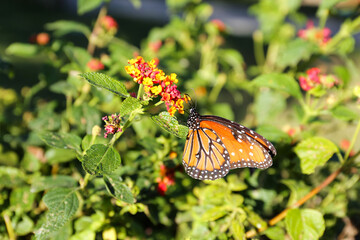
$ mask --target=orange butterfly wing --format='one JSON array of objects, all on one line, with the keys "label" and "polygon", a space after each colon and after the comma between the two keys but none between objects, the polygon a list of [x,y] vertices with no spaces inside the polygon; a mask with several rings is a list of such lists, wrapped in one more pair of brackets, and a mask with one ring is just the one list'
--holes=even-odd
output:
[{"label": "orange butterfly wing", "polygon": [[272,156],[276,156],[276,151],[273,145],[263,137],[255,132],[241,125],[223,118],[212,116],[199,116],[198,123],[198,127],[190,127],[189,133],[185,145],[183,163],[186,171],[191,177],[202,180],[207,179],[214,180],[225,176],[230,169],[247,167],[251,167],[264,169],[272,166]]}]

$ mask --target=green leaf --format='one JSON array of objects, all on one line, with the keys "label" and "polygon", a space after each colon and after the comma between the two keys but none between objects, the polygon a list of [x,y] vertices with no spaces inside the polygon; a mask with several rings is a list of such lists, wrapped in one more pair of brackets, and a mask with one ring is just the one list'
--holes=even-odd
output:
[{"label": "green leaf", "polygon": [[204,221],[208,221],[208,222],[217,220],[217,219],[221,218],[227,214],[227,212],[225,208],[221,206],[215,206],[205,211],[201,217],[201,220]]},{"label": "green leaf", "polygon": [[54,36],[58,37],[71,33],[76,32],[81,33],[88,37],[90,36],[91,32],[91,30],[84,24],[74,21],[64,20],[61,20],[50,23],[47,23],[45,26],[46,29],[50,31],[54,31]]},{"label": "green leaf", "polygon": [[77,157],[76,153],[72,150],[68,149],[64,149],[52,148],[48,150],[47,150],[45,154],[45,156],[49,164],[53,164],[67,162],[71,161],[77,158]]},{"label": "green leaf", "polygon": [[104,175],[103,178],[107,189],[110,194],[116,198],[127,203],[133,204],[135,201],[134,197],[131,191],[128,186],[124,184],[119,176],[115,175]]},{"label": "green leaf", "polygon": [[273,121],[278,119],[278,115],[283,112],[286,107],[286,102],[285,97],[281,94],[275,92],[275,91],[266,89],[268,90],[262,91],[258,94],[257,94],[255,102],[255,112],[257,120],[259,125],[266,123],[270,123]]},{"label": "green leaf", "polygon": [[34,201],[36,196],[37,195],[31,192],[30,191],[30,187],[26,186],[25,187],[17,188],[13,189],[10,195],[10,204],[13,209],[18,213],[22,212],[26,212],[32,210]]},{"label": "green leaf", "polygon": [[267,223],[257,214],[253,211],[247,208],[244,208],[247,214],[247,219],[251,224],[252,225],[258,229],[265,229],[267,227]]},{"label": "green leaf", "polygon": [[85,13],[95,9],[95,8],[99,7],[103,0],[79,0],[77,1],[78,7],[78,14],[81,15]]},{"label": "green leaf", "polygon": [[53,233],[57,230],[63,227],[73,216],[79,208],[79,201],[77,196],[74,190],[61,188],[57,188],[49,191],[43,198],[44,203],[49,209],[46,215],[46,221],[42,225],[35,233],[36,239],[48,239],[51,235]]},{"label": "green leaf", "polygon": [[101,87],[106,89],[122,97],[128,97],[129,95],[125,87],[121,82],[101,73],[92,72],[90,73],[86,73],[79,75],[84,78],[91,84],[97,87]]},{"label": "green leaf", "polygon": [[43,132],[38,134],[41,139],[47,144],[50,146],[57,148],[64,149],[71,149],[76,151],[80,153],[81,151],[80,146],[81,142],[81,138],[78,136],[74,134],[66,133]]},{"label": "green leaf", "polygon": [[175,117],[172,117],[169,113],[164,111],[165,112],[161,112],[159,115],[155,115],[151,117],[154,122],[164,130],[176,136],[176,137],[185,139],[187,137],[188,131],[188,127],[183,125],[180,125]]},{"label": "green leaf", "polygon": [[235,240],[241,240],[245,239],[245,231],[244,227],[242,223],[239,218],[234,218],[231,223],[231,224],[230,228],[233,236]]},{"label": "green leaf", "polygon": [[312,209],[290,209],[287,213],[285,220],[286,227],[287,231],[290,235],[293,240],[314,240],[319,239],[323,235],[325,228],[325,223],[324,219],[322,215],[319,211]]},{"label": "green leaf", "polygon": [[221,116],[227,119],[232,120],[234,119],[234,112],[231,107],[230,104],[226,103],[216,103],[211,106],[211,111],[212,111],[214,115]]},{"label": "green leaf", "polygon": [[311,56],[313,54],[317,52],[318,47],[313,43],[300,38],[298,38],[288,43],[286,47],[279,54],[279,56],[276,62],[276,64],[280,67],[284,68],[288,66],[294,67],[295,66],[302,60],[308,60]]},{"label": "green leaf", "polygon": [[284,179],[280,181],[287,186],[290,190],[290,195],[287,206],[290,206],[296,203],[296,202],[307,194],[308,194],[310,190],[311,190],[309,186],[308,186],[302,181],[290,179]]},{"label": "green leaf", "polygon": [[359,115],[353,110],[345,106],[340,105],[332,109],[331,110],[332,115],[337,118],[341,120],[348,121],[359,119]]},{"label": "green leaf", "polygon": [[71,61],[70,65],[71,65],[70,69],[73,69],[78,70],[84,72],[87,70],[87,63],[91,60],[92,56],[86,51],[86,49],[80,47],[70,46],[69,45],[64,47],[64,51],[66,55],[70,60]]},{"label": "green leaf", "polygon": [[22,215],[22,217],[21,221],[16,224],[15,231],[18,236],[24,236],[33,232],[34,224],[33,220],[26,215]]},{"label": "green leaf", "polygon": [[295,152],[300,159],[300,164],[302,173],[306,174],[310,174],[314,172],[317,166],[322,166],[331,158],[334,153],[338,152],[338,148],[334,143],[327,139],[322,137],[314,137],[301,141],[295,148]]},{"label": "green leaf", "polygon": [[284,240],[285,238],[285,230],[284,232],[283,228],[275,226],[276,227],[271,227],[265,230],[264,233],[269,239],[274,240]]},{"label": "green leaf", "polygon": [[120,107],[120,108],[119,112],[121,116],[125,116],[125,115],[130,113],[137,109],[140,109],[142,106],[140,100],[136,98],[131,97],[127,97],[122,103]]},{"label": "green leaf", "polygon": [[39,51],[39,46],[33,44],[19,43],[13,43],[9,46],[8,46],[6,50],[5,49],[6,54],[21,57],[33,57],[37,55]]},{"label": "green leaf", "polygon": [[73,177],[64,175],[56,175],[54,176],[50,176],[46,177],[44,176],[38,177],[32,180],[31,189],[30,187],[30,192],[38,192],[49,189],[58,188],[74,188],[77,186],[77,182]]},{"label": "green leaf", "polygon": [[291,138],[288,134],[283,131],[282,131],[271,125],[261,125],[256,129],[256,133],[257,132],[263,136],[268,140],[272,142],[284,143],[287,144],[291,143]]},{"label": "green leaf", "polygon": [[10,167],[6,167],[0,166],[0,188],[4,187],[13,188],[22,185],[25,181],[25,176],[24,172],[23,172],[17,168]]},{"label": "green leaf", "polygon": [[252,83],[257,86],[260,87],[267,87],[280,91],[285,92],[298,99],[300,99],[302,96],[299,86],[296,80],[292,77],[286,74],[276,73],[268,73],[270,74],[265,74],[261,75],[253,80]]},{"label": "green leaf", "polygon": [[118,152],[112,147],[101,144],[95,144],[90,147],[86,152],[82,160],[82,164],[85,170],[92,175],[96,175],[109,174],[119,167],[121,163],[121,158]]}]

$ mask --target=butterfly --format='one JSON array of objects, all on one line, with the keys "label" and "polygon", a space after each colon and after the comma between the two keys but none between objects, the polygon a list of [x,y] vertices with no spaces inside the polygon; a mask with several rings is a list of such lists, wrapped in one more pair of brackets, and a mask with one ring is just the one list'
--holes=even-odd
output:
[{"label": "butterfly", "polygon": [[196,111],[195,107],[191,107],[187,123],[189,130],[186,140],[183,156],[183,163],[186,173],[193,178],[203,180],[214,180],[226,176],[230,169],[249,167],[254,168],[266,169],[272,165],[272,159],[277,153],[273,144],[254,131],[242,125],[218,116],[206,115],[202,116]]}]

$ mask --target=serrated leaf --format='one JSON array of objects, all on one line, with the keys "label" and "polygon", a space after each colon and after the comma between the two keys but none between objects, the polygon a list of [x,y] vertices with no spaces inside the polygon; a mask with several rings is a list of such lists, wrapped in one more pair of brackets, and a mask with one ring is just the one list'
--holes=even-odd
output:
[{"label": "serrated leaf", "polygon": [[78,9],[78,14],[81,15],[85,13],[95,9],[95,8],[99,7],[103,0],[79,0],[77,1]]},{"label": "serrated leaf", "polygon": [[298,99],[302,97],[300,89],[298,84],[296,80],[292,77],[286,74],[278,73],[268,73],[270,74],[265,74],[261,75],[253,80],[252,83],[253,84],[259,87],[267,87],[280,91],[285,92]]},{"label": "serrated leaf", "polygon": [[38,133],[39,137],[47,144],[50,146],[57,148],[64,149],[70,149],[74,150],[78,152],[81,152],[80,146],[81,142],[81,138],[76,135],[68,133],[61,133],[45,132],[41,132],[43,133]]},{"label": "serrated leaf", "polygon": [[187,137],[188,131],[189,131],[187,126],[181,125],[178,122],[176,118],[171,116],[168,112],[162,112],[158,115],[155,115],[151,117],[154,122],[164,130],[176,136],[177,137],[185,139]]},{"label": "serrated leaf", "polygon": [[127,97],[122,103],[120,107],[119,113],[121,116],[125,116],[125,115],[130,113],[137,109],[140,109],[142,106],[140,100],[136,98],[131,97]]},{"label": "serrated leaf", "polygon": [[112,78],[104,74],[95,72],[90,72],[92,73],[84,73],[80,75],[80,76],[84,78],[91,84],[97,87],[101,87],[118,95],[122,97],[128,97],[129,95],[124,84],[119,81]]},{"label": "serrated leaf", "polygon": [[50,31],[54,31],[54,36],[58,37],[71,33],[76,32],[81,33],[88,37],[91,33],[91,30],[84,24],[74,21],[64,20],[60,20],[51,23],[47,23],[45,26],[46,29]]},{"label": "serrated leaf", "polygon": [[112,147],[101,144],[95,144],[90,147],[86,152],[82,160],[82,164],[85,170],[92,175],[96,175],[109,174],[119,167],[121,163],[121,158],[118,152]]},{"label": "serrated leaf", "polygon": [[337,118],[345,121],[349,121],[359,119],[359,115],[353,110],[345,106],[344,106],[341,105],[336,107],[331,110],[332,115]]},{"label": "serrated leaf", "polygon": [[30,192],[37,192],[49,189],[58,188],[73,188],[77,186],[77,181],[73,178],[69,176],[63,175],[54,175],[56,176],[51,176],[45,177],[43,176],[33,179],[31,185]]},{"label": "serrated leaf", "polygon": [[316,167],[322,166],[331,158],[334,153],[338,152],[338,148],[334,143],[327,139],[322,137],[313,137],[302,141],[294,148],[295,152],[300,159],[300,164],[302,173],[306,174],[310,174],[314,172]]},{"label": "serrated leaf", "polygon": [[106,185],[106,187],[109,193],[116,198],[122,201],[132,204],[136,201],[135,200],[131,191],[128,187],[127,185],[126,185],[122,182],[120,177],[115,175],[104,175],[103,178]]},{"label": "serrated leaf", "polygon": [[215,206],[207,210],[202,214],[201,219],[203,221],[214,221],[226,215],[227,213],[227,212],[224,207]]},{"label": "serrated leaf", "polygon": [[288,66],[295,66],[302,60],[308,60],[311,56],[313,54],[317,52],[318,47],[313,43],[300,38],[298,38],[288,43],[286,47],[279,54],[279,56],[276,62],[276,64],[280,67],[284,68]]},{"label": "serrated leaf", "polygon": [[13,43],[9,46],[8,46],[6,50],[5,49],[6,54],[21,57],[34,57],[39,51],[39,46],[33,44],[19,43]]},{"label": "serrated leaf", "polygon": [[285,219],[285,222],[287,231],[290,235],[293,240],[314,240],[319,239],[323,235],[325,228],[325,223],[324,219],[322,215],[319,211],[312,209],[292,209],[287,212]]},{"label": "serrated leaf", "polygon": [[79,201],[76,194],[74,190],[61,188],[57,188],[49,191],[43,198],[44,203],[49,209],[46,215],[46,221],[42,225],[35,233],[35,238],[40,240],[43,239],[48,239],[51,235],[53,233],[57,230],[61,228],[69,221],[79,208]]}]

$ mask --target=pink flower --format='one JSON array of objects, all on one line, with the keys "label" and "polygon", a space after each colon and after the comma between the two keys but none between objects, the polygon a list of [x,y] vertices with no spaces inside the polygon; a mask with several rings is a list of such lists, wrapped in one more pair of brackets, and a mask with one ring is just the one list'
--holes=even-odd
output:
[{"label": "pink flower", "polygon": [[87,67],[91,70],[94,71],[103,70],[105,66],[104,65],[100,60],[96,59],[92,59],[87,63]]},{"label": "pink flower", "polygon": [[306,25],[306,28],[304,29],[300,29],[298,32],[298,37],[307,40],[314,42],[320,45],[320,46],[324,46],[331,38],[331,30],[328,28],[322,28],[314,27],[314,25],[313,21],[309,20]]},{"label": "pink flower", "polygon": [[215,25],[219,32],[224,32],[226,30],[226,26],[223,21],[222,21],[219,19],[215,19],[211,20],[211,24],[212,23]]},{"label": "pink flower", "polygon": [[101,119],[105,122],[104,130],[105,129],[104,137],[107,138],[108,134],[115,134],[122,131],[121,120],[121,116],[116,114],[112,114],[111,116],[105,116]]},{"label": "pink flower", "polygon": [[104,16],[101,20],[101,25],[108,31],[116,31],[118,29],[118,25],[114,18],[113,18],[110,16]]},{"label": "pink flower", "polygon": [[149,48],[154,52],[158,52],[162,45],[162,41],[160,40],[156,40],[158,41],[151,42],[148,44]]}]

